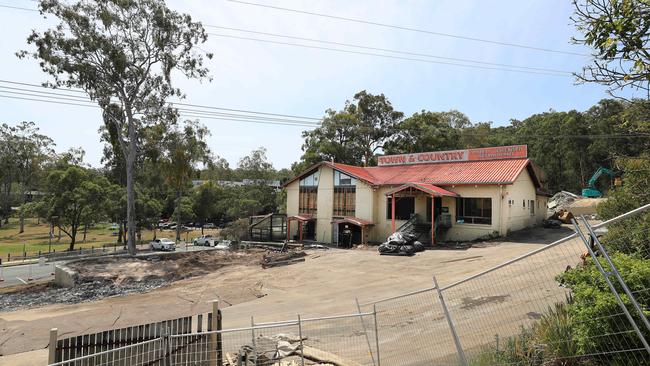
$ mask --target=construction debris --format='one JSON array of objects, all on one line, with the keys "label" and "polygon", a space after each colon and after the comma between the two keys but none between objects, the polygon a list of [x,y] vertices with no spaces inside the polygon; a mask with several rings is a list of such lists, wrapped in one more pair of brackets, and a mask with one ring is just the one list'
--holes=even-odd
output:
[{"label": "construction debris", "polygon": [[307,341],[307,337],[300,338],[296,336],[284,334],[280,334],[272,336],[258,336],[255,340],[254,345],[250,344],[244,344],[236,354],[226,352],[224,366],[250,366],[257,365],[280,366],[297,366],[302,364],[301,355],[306,362],[303,364],[313,366],[362,366],[355,362],[345,359],[338,355],[310,346],[303,344]]},{"label": "construction debris", "polygon": [[264,255],[261,261],[262,268],[276,267],[277,266],[287,265],[299,262],[304,262],[307,254],[303,251],[291,251],[287,252],[270,252]]},{"label": "construction debris", "polygon": [[[597,205],[606,199],[603,198],[589,198],[574,194],[567,191],[561,191],[552,196],[547,204],[548,210],[548,216],[551,218],[562,211],[567,211],[576,215],[595,215]],[[563,220],[560,221],[567,223]]]},{"label": "construction debris", "polygon": [[573,222],[570,220],[574,219],[574,215],[570,212],[566,210],[562,209],[560,210],[555,212],[547,219],[550,220],[556,220],[561,222],[565,224],[570,224]]},{"label": "construction debris", "polygon": [[413,255],[417,252],[423,251],[425,249],[423,244],[417,240],[417,236],[413,234],[400,232],[395,232],[387,238],[387,241],[379,246],[378,249],[380,255],[409,256]]}]

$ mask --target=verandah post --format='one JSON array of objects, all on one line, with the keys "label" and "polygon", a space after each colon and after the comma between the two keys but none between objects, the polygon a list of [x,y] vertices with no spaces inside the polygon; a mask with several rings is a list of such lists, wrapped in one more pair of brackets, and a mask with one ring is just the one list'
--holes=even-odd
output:
[{"label": "verandah post", "polygon": [[434,195],[431,195],[431,245],[434,246],[435,244],[435,200]]},{"label": "verandah post", "polygon": [[395,193],[392,194],[391,215],[392,231],[394,234],[396,230],[395,213],[395,208],[396,202],[395,197]]}]

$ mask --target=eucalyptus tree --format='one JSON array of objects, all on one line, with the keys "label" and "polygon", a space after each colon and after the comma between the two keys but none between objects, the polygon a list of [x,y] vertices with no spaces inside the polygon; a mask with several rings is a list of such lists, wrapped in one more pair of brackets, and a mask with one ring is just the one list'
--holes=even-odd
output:
[{"label": "eucalyptus tree", "polygon": [[101,107],[105,124],[114,126],[117,142],[125,161],[127,197],[128,246],[130,254],[135,254],[135,178],[134,168],[139,150],[139,133],[144,126],[160,123],[174,123],[178,117],[178,111],[167,103],[170,98],[183,97],[183,92],[172,83],[172,75],[179,73],[188,78],[208,78],[208,69],[203,65],[206,57],[211,58],[211,54],[198,50],[197,45],[207,41],[207,34],[200,22],[194,22],[189,15],[170,10],[163,0],[109,0],[95,1],[85,0],[72,2],[55,0],[41,0],[38,7],[44,16],[52,15],[61,21],[57,26],[43,32],[33,31],[27,40],[37,50],[19,52],[18,57],[32,57],[38,60],[43,71],[54,79],[47,85],[81,88]]},{"label": "eucalyptus tree", "polygon": [[[166,176],[168,184],[174,189],[176,196],[174,213],[177,221],[176,239],[180,241],[180,232],[182,224],[183,214],[192,211],[190,203],[184,206],[183,195],[185,188],[190,184],[190,180],[193,174],[198,172],[195,166],[200,163],[207,165],[211,158],[209,149],[205,140],[209,133],[208,129],[204,126],[194,121],[186,121],[182,127],[174,126],[167,134],[164,146],[165,148],[165,154],[162,161],[162,166]],[[188,205],[190,209],[183,209]]]}]

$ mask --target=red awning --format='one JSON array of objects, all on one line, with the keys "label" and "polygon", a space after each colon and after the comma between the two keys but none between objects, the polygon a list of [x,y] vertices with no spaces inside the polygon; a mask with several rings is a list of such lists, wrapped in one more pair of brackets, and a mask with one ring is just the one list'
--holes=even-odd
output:
[{"label": "red awning", "polygon": [[453,192],[444,189],[429,183],[414,183],[407,183],[389,191],[385,194],[388,196],[395,194],[399,192],[410,188],[415,189],[434,196],[442,196],[459,197],[459,195]]},{"label": "red awning", "polygon": [[287,217],[287,221],[296,220],[305,222],[315,220],[317,219],[311,215],[307,214],[303,214],[299,215],[296,215]]},{"label": "red awning", "polygon": [[332,222],[330,223],[349,223],[361,227],[374,225],[374,223],[366,220],[354,217],[343,217],[339,218],[333,218]]}]

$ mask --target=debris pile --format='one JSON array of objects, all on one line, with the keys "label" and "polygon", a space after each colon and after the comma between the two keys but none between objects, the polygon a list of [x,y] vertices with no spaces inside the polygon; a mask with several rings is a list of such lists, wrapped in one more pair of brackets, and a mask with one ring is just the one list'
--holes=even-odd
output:
[{"label": "debris pile", "polygon": [[307,254],[303,251],[289,251],[287,252],[282,251],[278,252],[269,252],[263,256],[261,262],[262,268],[266,268],[279,266],[293,264],[299,262],[304,262]]},{"label": "debris pile", "polygon": [[561,210],[565,210],[575,201],[583,198],[583,197],[572,193],[567,191],[560,191],[551,197],[548,203],[548,209],[554,212]]},{"label": "debris pile", "polygon": [[224,366],[251,366],[255,365],[292,366],[297,366],[302,365],[301,356],[304,358],[304,365],[323,366],[360,366],[358,363],[345,359],[338,355],[303,344],[309,339],[305,337],[300,338],[291,334],[279,334],[272,336],[258,336],[255,340],[254,345],[250,344],[243,345],[237,353],[225,353]]},{"label": "debris pile", "polygon": [[425,249],[424,245],[420,242],[416,240],[417,236],[413,234],[400,232],[395,232],[387,238],[387,241],[379,246],[378,250],[381,255],[411,256],[418,252],[424,251]]}]

